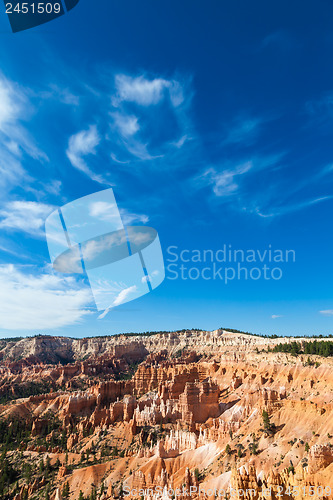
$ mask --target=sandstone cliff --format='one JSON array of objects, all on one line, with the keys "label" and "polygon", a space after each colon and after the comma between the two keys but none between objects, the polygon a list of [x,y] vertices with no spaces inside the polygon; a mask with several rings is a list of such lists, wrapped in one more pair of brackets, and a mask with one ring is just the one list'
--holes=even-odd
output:
[{"label": "sandstone cliff", "polygon": [[[177,498],[188,498],[186,491],[191,491],[192,498],[213,498],[220,490],[226,498],[241,497],[251,499],[329,498],[333,490],[333,359],[313,356],[310,364],[304,355],[295,357],[288,354],[267,352],[267,347],[282,341],[219,331],[211,332],[182,332],[163,335],[96,339],[30,339],[6,345],[3,349],[0,370],[1,390],[3,395],[9,386],[15,389],[10,398],[0,406],[1,445],[9,465],[25,472],[17,474],[17,482],[8,487],[7,496],[20,500],[45,497],[61,499],[67,483],[71,500],[94,494],[100,499],[127,498],[159,498],[157,490],[163,492],[163,498],[172,498],[171,491],[178,489]],[[36,380],[49,383],[49,391],[18,398],[14,391]],[[67,364],[57,364],[60,356],[71,361]]]}]

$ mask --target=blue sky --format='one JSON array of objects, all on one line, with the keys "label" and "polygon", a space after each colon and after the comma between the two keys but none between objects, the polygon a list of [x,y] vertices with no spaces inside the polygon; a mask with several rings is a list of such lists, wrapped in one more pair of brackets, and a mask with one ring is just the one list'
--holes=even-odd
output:
[{"label": "blue sky", "polygon": [[[333,314],[332,281],[333,238],[331,228],[333,201],[333,45],[332,24],[333,6],[328,2],[256,2],[192,1],[131,1],[81,0],[77,7],[61,18],[27,32],[12,34],[2,5],[0,13],[0,331],[2,337],[43,333],[76,336],[109,334],[121,332],[194,328],[213,329],[224,326],[253,332],[302,335],[332,333]],[[76,277],[52,272],[44,231],[44,220],[56,208],[75,199],[111,187],[126,224],[146,224],[158,230],[167,266],[170,245],[179,250],[217,250],[229,245],[238,250],[293,249],[296,261],[281,264],[282,279],[234,280],[226,283],[218,279],[172,280],[167,269],[165,281],[151,293],[115,308],[101,320],[93,305],[89,288]],[[202,270],[203,264],[191,263]]]}]

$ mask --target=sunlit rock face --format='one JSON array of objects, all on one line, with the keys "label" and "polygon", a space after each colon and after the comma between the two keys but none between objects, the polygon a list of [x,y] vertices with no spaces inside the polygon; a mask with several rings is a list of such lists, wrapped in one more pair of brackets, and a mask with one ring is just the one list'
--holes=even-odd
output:
[{"label": "sunlit rock face", "polygon": [[77,340],[57,337],[40,337],[13,342],[0,341],[0,421],[4,423],[1,447],[10,442],[7,461],[19,471],[14,482],[9,487],[9,498],[21,500],[35,496],[59,499],[66,497],[66,487],[72,500],[93,494],[95,488],[100,499],[122,498],[126,489],[128,498],[172,498],[171,491],[180,488],[179,498],[188,498],[185,491],[190,489],[192,498],[214,498],[214,489],[224,491],[226,497],[251,499],[330,498],[328,487],[333,476],[333,360],[327,358],[300,356],[269,352],[270,348],[286,339],[269,339],[217,330],[213,332],[179,332],[146,336],[124,336]]}]

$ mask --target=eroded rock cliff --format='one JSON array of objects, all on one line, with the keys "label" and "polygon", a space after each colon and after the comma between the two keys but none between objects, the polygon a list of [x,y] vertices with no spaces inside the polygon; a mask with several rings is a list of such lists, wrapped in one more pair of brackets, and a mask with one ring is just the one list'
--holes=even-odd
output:
[{"label": "eroded rock cliff", "polygon": [[[269,352],[268,347],[282,341],[217,331],[209,332],[186,332],[149,336],[78,340],[50,338],[43,342],[30,340],[9,344],[3,348],[0,375],[2,396],[8,388],[14,389],[0,407],[0,431],[3,462],[16,473],[15,482],[9,484],[3,494],[18,500],[29,498],[65,498],[69,490],[70,499],[95,498],[109,499],[118,498],[167,498],[213,498],[217,496],[253,499],[328,498],[333,492],[333,362],[331,358],[308,357]],[[18,398],[15,390],[26,388],[35,381],[49,385],[47,391]],[[55,357],[71,360],[69,364],[59,364]]]}]

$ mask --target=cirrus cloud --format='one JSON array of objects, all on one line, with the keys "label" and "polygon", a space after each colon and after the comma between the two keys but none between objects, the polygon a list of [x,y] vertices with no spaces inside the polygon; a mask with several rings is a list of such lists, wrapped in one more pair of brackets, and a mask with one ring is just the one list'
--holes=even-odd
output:
[{"label": "cirrus cloud", "polygon": [[68,147],[66,152],[67,156],[73,167],[82,172],[92,179],[92,180],[101,184],[109,184],[102,176],[95,173],[88,165],[85,159],[86,156],[96,154],[96,149],[101,140],[96,125],[90,125],[88,129],[80,131],[69,138]]},{"label": "cirrus cloud", "polygon": [[53,206],[47,204],[29,201],[13,201],[7,203],[0,211],[0,228],[10,230],[26,232],[33,236],[42,236],[42,230],[46,217],[54,210]]},{"label": "cirrus cloud", "polygon": [[155,78],[150,80],[141,75],[137,77],[133,77],[119,73],[115,78],[116,94],[112,99],[113,105],[117,106],[121,101],[132,102],[142,106],[147,106],[154,105],[160,102],[165,95],[165,91],[167,90],[173,106],[178,106],[184,101],[183,91],[181,85],[176,80],[168,80],[161,78]]},{"label": "cirrus cloud", "polygon": [[320,314],[326,316],[333,316],[333,309],[329,309],[327,310],[323,310],[319,311]]},{"label": "cirrus cloud", "polygon": [[46,273],[36,275],[24,272],[14,265],[0,265],[0,328],[6,330],[29,330],[57,328],[74,324],[78,322],[86,316],[91,313],[87,308],[91,303],[91,294],[89,288],[80,286],[72,277],[59,277]]}]

